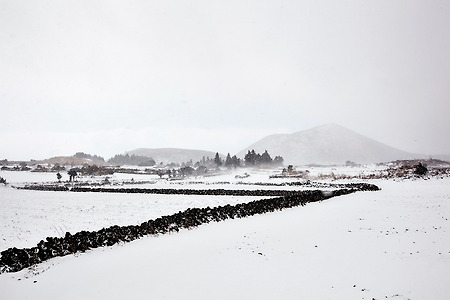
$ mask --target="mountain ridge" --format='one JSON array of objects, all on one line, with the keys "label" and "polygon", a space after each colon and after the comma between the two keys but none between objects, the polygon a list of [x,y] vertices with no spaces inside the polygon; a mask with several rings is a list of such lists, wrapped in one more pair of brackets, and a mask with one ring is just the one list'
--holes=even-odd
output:
[{"label": "mountain ridge", "polygon": [[252,144],[237,154],[241,157],[249,150],[253,149],[257,152],[262,152],[266,150],[273,155],[281,155],[284,159],[286,164],[304,165],[307,164],[323,164],[327,165],[338,164],[343,164],[347,161],[364,164],[371,163],[377,163],[401,159],[420,158],[416,155],[395,148],[372,139],[339,125],[331,123],[296,132],[289,134],[276,134],[267,136]]}]

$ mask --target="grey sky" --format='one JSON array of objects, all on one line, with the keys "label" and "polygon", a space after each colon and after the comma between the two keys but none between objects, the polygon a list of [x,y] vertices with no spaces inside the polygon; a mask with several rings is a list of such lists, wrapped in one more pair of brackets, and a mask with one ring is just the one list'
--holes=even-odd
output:
[{"label": "grey sky", "polygon": [[38,159],[58,155],[69,155],[82,151],[107,157],[138,147],[182,147],[235,153],[266,135],[274,133],[290,133],[333,122],[406,151],[429,154],[450,154],[450,33],[450,2],[446,0],[428,1],[401,0],[355,1],[220,1],[208,0],[186,1],[36,1],[0,0],[0,159]]}]

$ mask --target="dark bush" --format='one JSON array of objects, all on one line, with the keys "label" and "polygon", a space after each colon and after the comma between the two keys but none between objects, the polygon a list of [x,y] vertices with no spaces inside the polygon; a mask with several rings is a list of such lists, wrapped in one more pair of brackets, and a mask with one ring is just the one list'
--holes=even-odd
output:
[{"label": "dark bush", "polygon": [[419,162],[419,164],[415,166],[414,173],[420,176],[426,175],[428,172],[428,171],[427,167],[423,165],[423,164]]}]

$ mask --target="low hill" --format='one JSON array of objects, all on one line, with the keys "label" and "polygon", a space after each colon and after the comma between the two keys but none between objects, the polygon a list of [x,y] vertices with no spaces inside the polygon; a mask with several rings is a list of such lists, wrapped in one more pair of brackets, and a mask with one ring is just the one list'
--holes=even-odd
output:
[{"label": "low hill", "polygon": [[134,150],[125,152],[130,155],[135,155],[148,157],[153,159],[158,164],[162,162],[165,163],[180,163],[187,162],[191,160],[195,163],[196,162],[208,157],[213,159],[216,153],[211,151],[199,150],[186,149],[172,148],[139,148]]},{"label": "low hill", "polygon": [[285,164],[303,165],[308,164],[321,164],[325,165],[344,164],[348,161],[362,164],[383,162],[402,159],[421,158],[421,157],[389,146],[369,138],[336,124],[329,124],[290,134],[277,134],[268,136],[247,147],[237,154],[242,158],[248,150],[255,149],[256,152],[262,152],[266,150],[273,155],[280,155],[284,158]]},{"label": "low hill", "polygon": [[57,164],[62,165],[86,165],[84,164],[92,165],[103,165],[107,164],[103,161],[99,160],[94,160],[89,158],[85,158],[73,156],[56,156],[58,157],[53,157],[43,160],[38,160],[32,161],[29,163],[33,165],[38,164],[49,164],[53,165]]}]

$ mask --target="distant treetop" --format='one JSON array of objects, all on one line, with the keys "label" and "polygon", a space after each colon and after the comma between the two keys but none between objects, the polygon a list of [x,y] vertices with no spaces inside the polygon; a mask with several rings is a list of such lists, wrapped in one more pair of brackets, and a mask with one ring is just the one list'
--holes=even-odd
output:
[{"label": "distant treetop", "polygon": [[153,159],[145,156],[131,155],[127,154],[123,155],[122,154],[118,154],[108,160],[109,164],[127,165],[148,166],[154,166],[156,163]]},{"label": "distant treetop", "polygon": [[280,156],[276,156],[273,160],[267,150],[262,154],[256,153],[254,149],[250,150],[252,151],[248,150],[248,153],[244,156],[245,165],[247,166],[268,165],[282,165],[284,161],[284,159]]},{"label": "distant treetop", "polygon": [[77,152],[77,153],[73,155],[73,157],[85,159],[90,159],[94,161],[99,161],[103,162],[105,161],[104,158],[96,155],[92,155],[85,153],[81,152]]}]

